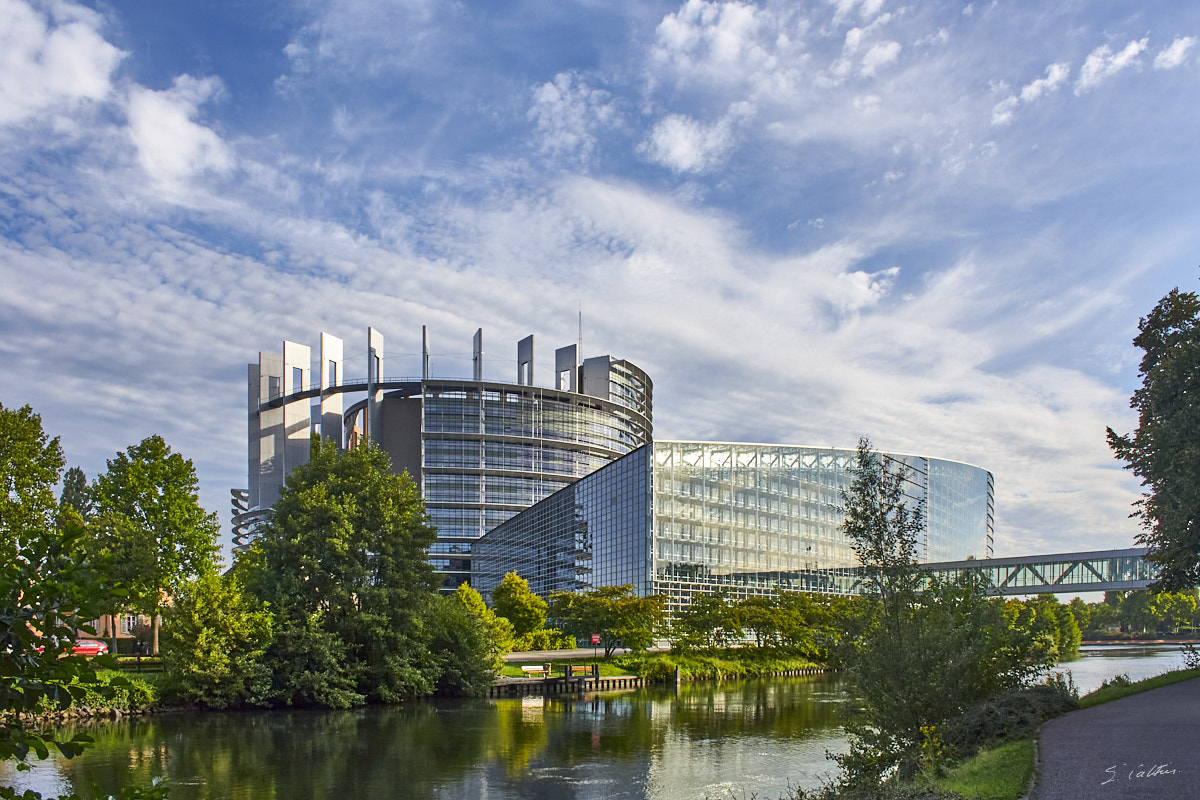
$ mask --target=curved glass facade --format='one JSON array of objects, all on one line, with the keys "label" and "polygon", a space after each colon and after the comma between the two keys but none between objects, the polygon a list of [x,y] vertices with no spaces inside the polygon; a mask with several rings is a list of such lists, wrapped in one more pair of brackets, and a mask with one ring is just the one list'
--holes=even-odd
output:
[{"label": "curved glass facade", "polygon": [[[432,562],[444,576],[444,587],[450,590],[471,578],[471,543],[507,519],[648,442],[652,432],[650,416],[631,409],[635,405],[648,410],[651,403],[649,379],[632,392],[627,385],[618,403],[589,395],[530,386],[459,381],[423,381],[420,392],[385,396],[383,416],[419,421],[419,432],[392,443],[385,437],[385,450],[408,450],[417,439],[420,444],[419,479],[428,514],[438,530],[438,541],[431,553]],[[391,404],[419,404],[419,414],[392,413]],[[392,458],[401,465],[404,456],[397,451]]]},{"label": "curved glass facade", "polygon": [[[666,594],[670,610],[686,605],[694,593],[725,589],[737,597],[772,593],[779,588],[843,594],[853,590],[857,561],[842,530],[842,492],[850,486],[855,450],[773,445],[657,441],[601,469],[510,520],[475,543],[474,585],[486,596],[506,571],[517,570],[538,593],[632,583],[643,594]],[[923,562],[990,556],[992,528],[992,478],[985,470],[965,464],[914,456],[890,455],[910,467],[908,493],[914,505],[923,502],[928,512],[918,555]]]}]

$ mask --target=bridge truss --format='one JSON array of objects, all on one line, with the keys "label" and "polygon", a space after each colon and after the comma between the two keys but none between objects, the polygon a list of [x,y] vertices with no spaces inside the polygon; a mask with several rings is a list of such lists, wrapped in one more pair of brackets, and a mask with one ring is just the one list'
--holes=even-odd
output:
[{"label": "bridge truss", "polygon": [[954,578],[966,571],[983,572],[999,595],[1019,595],[1049,593],[1080,593],[1085,592],[1140,589],[1145,588],[1158,577],[1157,567],[1145,559],[1146,547],[1116,550],[933,563],[921,565],[923,569],[946,578]]}]

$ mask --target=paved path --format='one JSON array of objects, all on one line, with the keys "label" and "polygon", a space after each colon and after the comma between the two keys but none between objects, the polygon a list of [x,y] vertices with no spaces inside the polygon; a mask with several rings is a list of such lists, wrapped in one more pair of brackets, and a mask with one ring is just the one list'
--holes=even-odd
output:
[{"label": "paved path", "polygon": [[1120,800],[1146,798],[1157,800],[1197,800],[1200,796],[1200,679],[1193,679],[1058,717],[1043,726],[1040,737],[1040,778],[1030,800]]}]

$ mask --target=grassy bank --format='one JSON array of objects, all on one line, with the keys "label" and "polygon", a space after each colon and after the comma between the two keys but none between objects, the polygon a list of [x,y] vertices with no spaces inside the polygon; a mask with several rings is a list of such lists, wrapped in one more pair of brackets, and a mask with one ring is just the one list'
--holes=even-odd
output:
[{"label": "grassy bank", "polygon": [[552,664],[557,675],[566,664],[586,664],[599,663],[601,676],[637,676],[649,681],[665,681],[673,677],[677,667],[685,680],[709,680],[732,679],[781,674],[803,670],[823,669],[822,665],[801,657],[788,657],[755,648],[733,648],[724,650],[683,653],[669,652],[621,655],[604,658],[544,659],[506,662],[498,674],[503,677],[522,677],[521,666]]},{"label": "grassy bank", "polygon": [[89,686],[83,698],[75,698],[71,707],[65,710],[58,710],[50,700],[42,699],[39,716],[54,721],[111,715],[115,712],[128,713],[139,713],[147,711],[158,703],[159,695],[157,684],[158,675],[129,675],[122,670],[97,670],[98,686]]},{"label": "grassy bank", "polygon": [[[1033,773],[1035,757],[1032,739],[1025,739],[984,750],[948,773],[945,777],[931,781],[930,785],[940,790],[957,793],[972,800],[1017,800],[1023,796]],[[1108,681],[1100,688],[1078,699],[1080,708],[1088,708],[1175,683],[1200,677],[1200,668],[1174,671],[1136,682],[1121,677]]]},{"label": "grassy bank", "polygon": [[683,680],[721,680],[773,675],[796,671],[824,668],[811,660],[797,656],[788,656],[756,648],[731,648],[711,651],[668,652],[619,656],[615,660],[632,673],[651,681],[666,680],[672,677],[678,667]]}]

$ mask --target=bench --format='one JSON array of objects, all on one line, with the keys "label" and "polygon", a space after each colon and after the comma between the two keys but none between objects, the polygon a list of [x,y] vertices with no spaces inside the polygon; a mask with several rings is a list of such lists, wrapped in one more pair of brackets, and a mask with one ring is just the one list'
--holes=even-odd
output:
[{"label": "bench", "polygon": [[591,676],[593,673],[593,669],[591,665],[570,665],[570,677],[581,676]]},{"label": "bench", "polygon": [[551,675],[550,665],[522,665],[521,670],[524,676],[532,678],[535,677],[549,678]]}]

